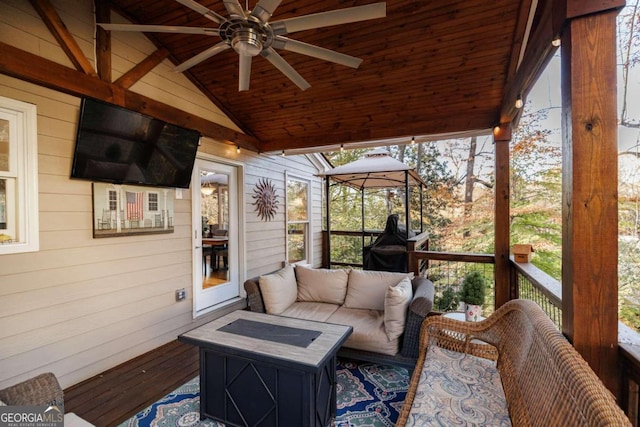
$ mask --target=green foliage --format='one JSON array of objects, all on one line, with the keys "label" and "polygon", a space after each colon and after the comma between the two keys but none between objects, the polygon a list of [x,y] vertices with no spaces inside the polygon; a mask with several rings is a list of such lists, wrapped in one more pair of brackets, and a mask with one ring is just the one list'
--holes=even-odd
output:
[{"label": "green foliage", "polygon": [[457,293],[452,286],[447,286],[443,291],[441,296],[436,296],[434,302],[434,308],[439,311],[451,311],[456,309],[458,305],[459,297]]},{"label": "green foliage", "polygon": [[462,285],[459,298],[467,304],[474,305],[483,305],[485,300],[487,284],[485,277],[478,271],[472,271],[465,276]]}]

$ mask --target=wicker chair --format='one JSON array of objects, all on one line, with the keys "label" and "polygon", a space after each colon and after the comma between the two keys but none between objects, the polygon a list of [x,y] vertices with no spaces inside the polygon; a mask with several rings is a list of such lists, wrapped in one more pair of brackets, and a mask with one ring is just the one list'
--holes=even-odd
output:
[{"label": "wicker chair", "polygon": [[441,316],[427,318],[421,327],[420,354],[397,426],[412,425],[410,413],[420,411],[413,403],[427,353],[427,346],[432,345],[497,361],[497,367],[503,387],[510,418],[513,426],[631,426],[630,421],[617,405],[613,396],[581,356],[565,338],[536,303],[524,300],[512,300],[505,304],[486,320],[476,323],[459,321]]},{"label": "wicker chair", "polygon": [[48,405],[53,405],[63,407],[64,403],[63,392],[54,374],[52,373],[44,373],[4,389],[0,390],[0,400],[8,405],[25,406]]},{"label": "wicker chair", "polygon": [[[64,406],[64,396],[63,391],[57,379],[53,373],[44,373],[1,390],[0,391],[0,401],[9,406],[42,406],[47,405],[56,406],[63,410]],[[64,416],[64,427],[93,427],[94,426],[74,413],[66,413]]]}]

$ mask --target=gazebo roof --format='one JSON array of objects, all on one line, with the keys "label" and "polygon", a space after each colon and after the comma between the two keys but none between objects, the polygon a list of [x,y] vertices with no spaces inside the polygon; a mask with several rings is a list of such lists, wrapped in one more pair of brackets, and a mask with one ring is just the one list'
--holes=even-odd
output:
[{"label": "gazebo roof", "polygon": [[427,185],[422,180],[416,171],[412,169],[407,165],[393,158],[386,149],[377,149],[366,153],[364,158],[355,161],[335,168],[326,172],[319,174],[319,176],[327,177],[337,183],[347,185],[356,189],[371,188],[389,188],[404,187],[408,172],[408,185],[413,186]]}]

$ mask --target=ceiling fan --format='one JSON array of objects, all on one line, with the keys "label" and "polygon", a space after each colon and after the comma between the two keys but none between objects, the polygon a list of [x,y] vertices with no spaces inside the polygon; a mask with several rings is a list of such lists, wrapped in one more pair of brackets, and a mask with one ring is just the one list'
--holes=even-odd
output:
[{"label": "ceiling fan", "polygon": [[277,53],[276,49],[282,49],[358,69],[361,59],[283,36],[299,31],[386,17],[386,3],[382,2],[307,15],[269,22],[270,17],[283,0],[259,0],[252,11],[243,9],[238,0],[222,0],[229,16],[227,19],[193,0],[175,0],[181,4],[199,13],[219,25],[218,29],[203,27],[189,27],[154,25],[120,24],[97,23],[105,30],[124,31],[160,32],[219,36],[221,41],[175,67],[173,71],[181,72],[226,50],[232,48],[239,56],[239,91],[247,91],[249,87],[252,58],[260,54],[302,90],[307,90],[311,86],[300,74]]}]

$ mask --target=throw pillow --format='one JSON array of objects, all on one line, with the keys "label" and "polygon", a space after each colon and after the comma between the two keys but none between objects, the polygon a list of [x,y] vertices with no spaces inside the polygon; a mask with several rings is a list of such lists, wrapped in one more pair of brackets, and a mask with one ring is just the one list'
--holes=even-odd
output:
[{"label": "throw pillow", "polygon": [[384,311],[384,322],[386,335],[390,341],[399,338],[403,333],[405,328],[407,312],[413,297],[413,293],[411,281],[407,278],[403,278],[397,285],[388,287],[385,294]]},{"label": "throw pillow", "polygon": [[333,270],[325,269],[318,269],[308,268],[299,265],[295,267],[295,272],[298,288],[297,301],[308,302],[318,302],[342,305],[344,302],[347,289],[348,275],[348,271],[340,269]]},{"label": "throw pillow", "polygon": [[267,314],[280,314],[292,304],[296,301],[297,295],[297,285],[293,267],[289,264],[277,272],[259,277],[259,284]]},{"label": "throw pillow", "polygon": [[349,275],[347,291],[344,306],[348,308],[368,309],[373,310],[384,311],[385,294],[388,287],[395,285],[404,278],[412,278],[414,273],[401,273],[391,272],[373,271],[351,270]]}]

